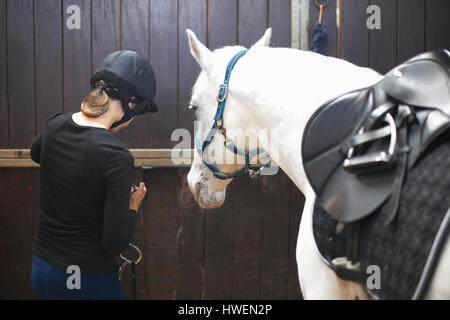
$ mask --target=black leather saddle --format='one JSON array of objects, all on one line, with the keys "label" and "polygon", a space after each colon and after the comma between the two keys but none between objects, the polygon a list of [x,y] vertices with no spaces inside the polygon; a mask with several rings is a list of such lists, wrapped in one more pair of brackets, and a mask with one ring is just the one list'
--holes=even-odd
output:
[{"label": "black leather saddle", "polygon": [[303,136],[302,151],[303,164],[309,181],[317,196],[317,201],[334,219],[346,223],[357,221],[367,216],[385,203],[383,209],[391,212],[388,222],[393,220],[398,209],[401,187],[405,176],[429,144],[450,127],[450,54],[448,50],[440,50],[422,54],[393,69],[377,84],[336,97],[319,108],[308,122]]}]

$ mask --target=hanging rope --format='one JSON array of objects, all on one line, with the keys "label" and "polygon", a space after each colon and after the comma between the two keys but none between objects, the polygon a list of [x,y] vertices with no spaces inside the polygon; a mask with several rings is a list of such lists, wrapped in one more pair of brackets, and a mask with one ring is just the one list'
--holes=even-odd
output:
[{"label": "hanging rope", "polygon": [[314,2],[319,8],[319,17],[318,21],[314,27],[313,32],[313,39],[311,45],[311,51],[325,55],[327,55],[328,43],[328,38],[326,24],[322,20],[323,10],[326,6],[328,4],[328,0],[322,3],[319,3],[318,0],[314,0]]}]

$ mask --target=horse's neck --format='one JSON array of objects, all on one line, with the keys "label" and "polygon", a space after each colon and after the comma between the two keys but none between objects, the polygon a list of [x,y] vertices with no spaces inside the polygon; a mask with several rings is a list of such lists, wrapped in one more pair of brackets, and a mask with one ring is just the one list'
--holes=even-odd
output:
[{"label": "horse's neck", "polygon": [[[257,114],[251,111],[247,114],[247,120],[255,118],[257,129],[275,130],[278,134],[278,138],[268,140],[264,147],[272,158],[304,194],[309,186],[303,167],[301,155],[301,144],[303,132],[310,117],[323,103],[342,93],[371,85],[380,80],[380,76],[372,70],[358,67],[345,61],[297,51],[286,51],[285,63],[278,63],[278,69],[268,69],[265,82],[254,78],[249,83],[257,84],[253,89],[253,103],[252,110],[258,110]],[[295,61],[289,60],[296,56],[296,52],[300,53]],[[256,96],[261,98],[254,98],[256,89],[261,91]]]}]

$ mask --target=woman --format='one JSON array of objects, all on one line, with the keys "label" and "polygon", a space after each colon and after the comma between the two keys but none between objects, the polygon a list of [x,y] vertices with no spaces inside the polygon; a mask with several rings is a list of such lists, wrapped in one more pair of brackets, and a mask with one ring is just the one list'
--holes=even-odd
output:
[{"label": "woman", "polygon": [[[141,182],[138,189],[130,195],[134,166],[132,154],[113,134],[130,124],[136,115],[158,111],[152,100],[156,90],[156,81],[152,68],[145,58],[132,51],[119,51],[109,55],[100,65],[91,79],[92,90],[82,103],[80,113],[54,114],[47,122],[45,127],[32,143],[31,158],[40,165],[40,182],[41,188],[38,226],[33,245],[33,261],[31,278],[33,290],[38,299],[125,299],[119,283],[115,259],[128,245],[132,236],[137,217],[137,211],[146,193],[146,186]],[[77,286],[76,275],[72,270],[80,270],[81,282]]]}]

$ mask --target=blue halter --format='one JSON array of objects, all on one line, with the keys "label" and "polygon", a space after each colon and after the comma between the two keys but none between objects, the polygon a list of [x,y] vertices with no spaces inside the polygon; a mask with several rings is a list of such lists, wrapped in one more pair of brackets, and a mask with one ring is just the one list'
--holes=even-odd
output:
[{"label": "blue halter", "polygon": [[197,150],[201,155],[204,163],[213,173],[216,178],[223,180],[231,179],[241,175],[247,172],[249,173],[251,177],[256,177],[264,167],[269,167],[271,161],[270,156],[267,163],[260,167],[250,167],[250,159],[266,152],[263,150],[250,152],[242,151],[235,146],[231,140],[227,139],[225,134],[226,141],[225,146],[234,153],[245,157],[245,166],[241,169],[232,173],[225,173],[219,170],[215,165],[203,158],[203,155],[208,147],[211,143],[217,131],[219,130],[224,134],[223,121],[223,116],[228,95],[228,87],[232,70],[237,62],[249,49],[245,49],[236,54],[227,65],[224,82],[219,87],[218,97],[217,98],[218,104],[216,113],[214,117],[214,123],[202,145],[201,146],[198,137],[198,130],[194,137],[195,145]]}]

